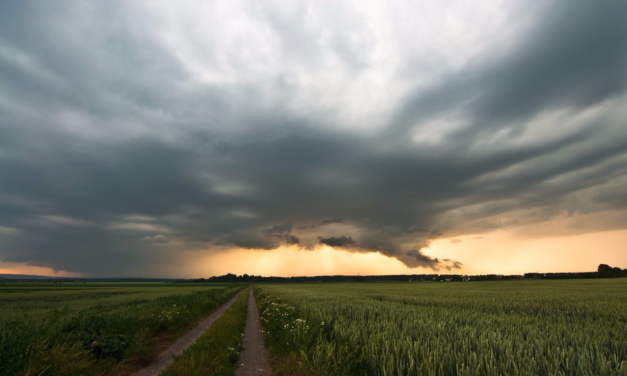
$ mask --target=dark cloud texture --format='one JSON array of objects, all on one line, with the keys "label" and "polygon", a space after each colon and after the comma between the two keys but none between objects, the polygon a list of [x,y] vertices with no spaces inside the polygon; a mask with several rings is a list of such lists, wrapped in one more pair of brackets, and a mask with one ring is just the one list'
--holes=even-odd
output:
[{"label": "dark cloud texture", "polygon": [[318,243],[332,247],[345,248],[357,248],[357,243],[352,237],[340,236],[341,237],[337,237],[323,238],[321,236]]},{"label": "dark cloud texture", "polygon": [[339,224],[344,223],[344,222],[343,218],[333,218],[335,219],[330,219],[322,221],[318,226],[322,226],[332,224]]}]

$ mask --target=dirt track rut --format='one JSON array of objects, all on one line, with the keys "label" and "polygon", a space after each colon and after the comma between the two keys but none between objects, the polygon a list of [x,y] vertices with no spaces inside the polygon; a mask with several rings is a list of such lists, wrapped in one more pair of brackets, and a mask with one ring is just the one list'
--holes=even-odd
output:
[{"label": "dirt track rut", "polygon": [[236,376],[271,376],[272,372],[269,354],[266,348],[261,326],[258,308],[251,288],[249,293],[248,302],[248,308],[244,336],[242,339],[242,348],[238,365],[236,372]]},{"label": "dirt track rut", "polygon": [[169,365],[174,361],[174,356],[179,355],[188,347],[208,328],[234,303],[241,293],[240,291],[226,303],[199,324],[199,325],[177,340],[173,345],[160,355],[156,362],[135,374],[135,376],[148,376],[157,375],[160,373]]}]

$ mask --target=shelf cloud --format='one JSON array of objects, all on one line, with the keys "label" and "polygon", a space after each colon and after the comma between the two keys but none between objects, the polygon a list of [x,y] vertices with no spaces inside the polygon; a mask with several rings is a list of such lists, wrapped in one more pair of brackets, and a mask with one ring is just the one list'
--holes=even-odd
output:
[{"label": "shelf cloud", "polygon": [[544,223],[559,218],[596,218],[569,222],[568,234],[627,228],[627,44],[626,1],[553,0],[541,6],[522,1],[483,3],[471,9],[461,0],[445,6],[428,2],[281,4],[275,1],[214,3],[149,1],[63,2],[11,1],[0,5],[0,245],[0,260],[94,275],[148,274],[184,253],[210,253],[232,248],[267,250],[294,246],[306,252],[325,245],[341,251],[374,252],[397,259],[410,268],[448,271],[464,267],[459,261],[428,256],[428,247],[434,240]]}]

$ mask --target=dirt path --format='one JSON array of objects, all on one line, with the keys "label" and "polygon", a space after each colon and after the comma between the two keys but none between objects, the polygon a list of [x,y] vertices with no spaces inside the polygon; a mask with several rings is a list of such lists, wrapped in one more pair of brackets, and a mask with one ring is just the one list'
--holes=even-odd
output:
[{"label": "dirt path", "polygon": [[242,351],[240,352],[239,367],[236,371],[236,376],[272,376],[272,371],[269,359],[269,354],[265,346],[263,334],[261,332],[260,318],[258,309],[251,286],[248,299],[248,308],[244,336],[242,340]]},{"label": "dirt path", "polygon": [[142,376],[157,375],[167,367],[174,360],[173,357],[179,355],[188,347],[234,303],[241,293],[241,290],[232,298],[197,326],[175,342],[171,347],[161,354],[155,363],[135,374],[135,376]]}]

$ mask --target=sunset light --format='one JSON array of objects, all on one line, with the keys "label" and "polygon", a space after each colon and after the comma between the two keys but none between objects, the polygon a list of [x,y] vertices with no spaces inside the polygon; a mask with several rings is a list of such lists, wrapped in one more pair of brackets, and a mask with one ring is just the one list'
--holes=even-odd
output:
[{"label": "sunset light", "polygon": [[578,376],[627,374],[627,0],[315,0],[5,0],[0,2],[0,376],[287,376]]}]

